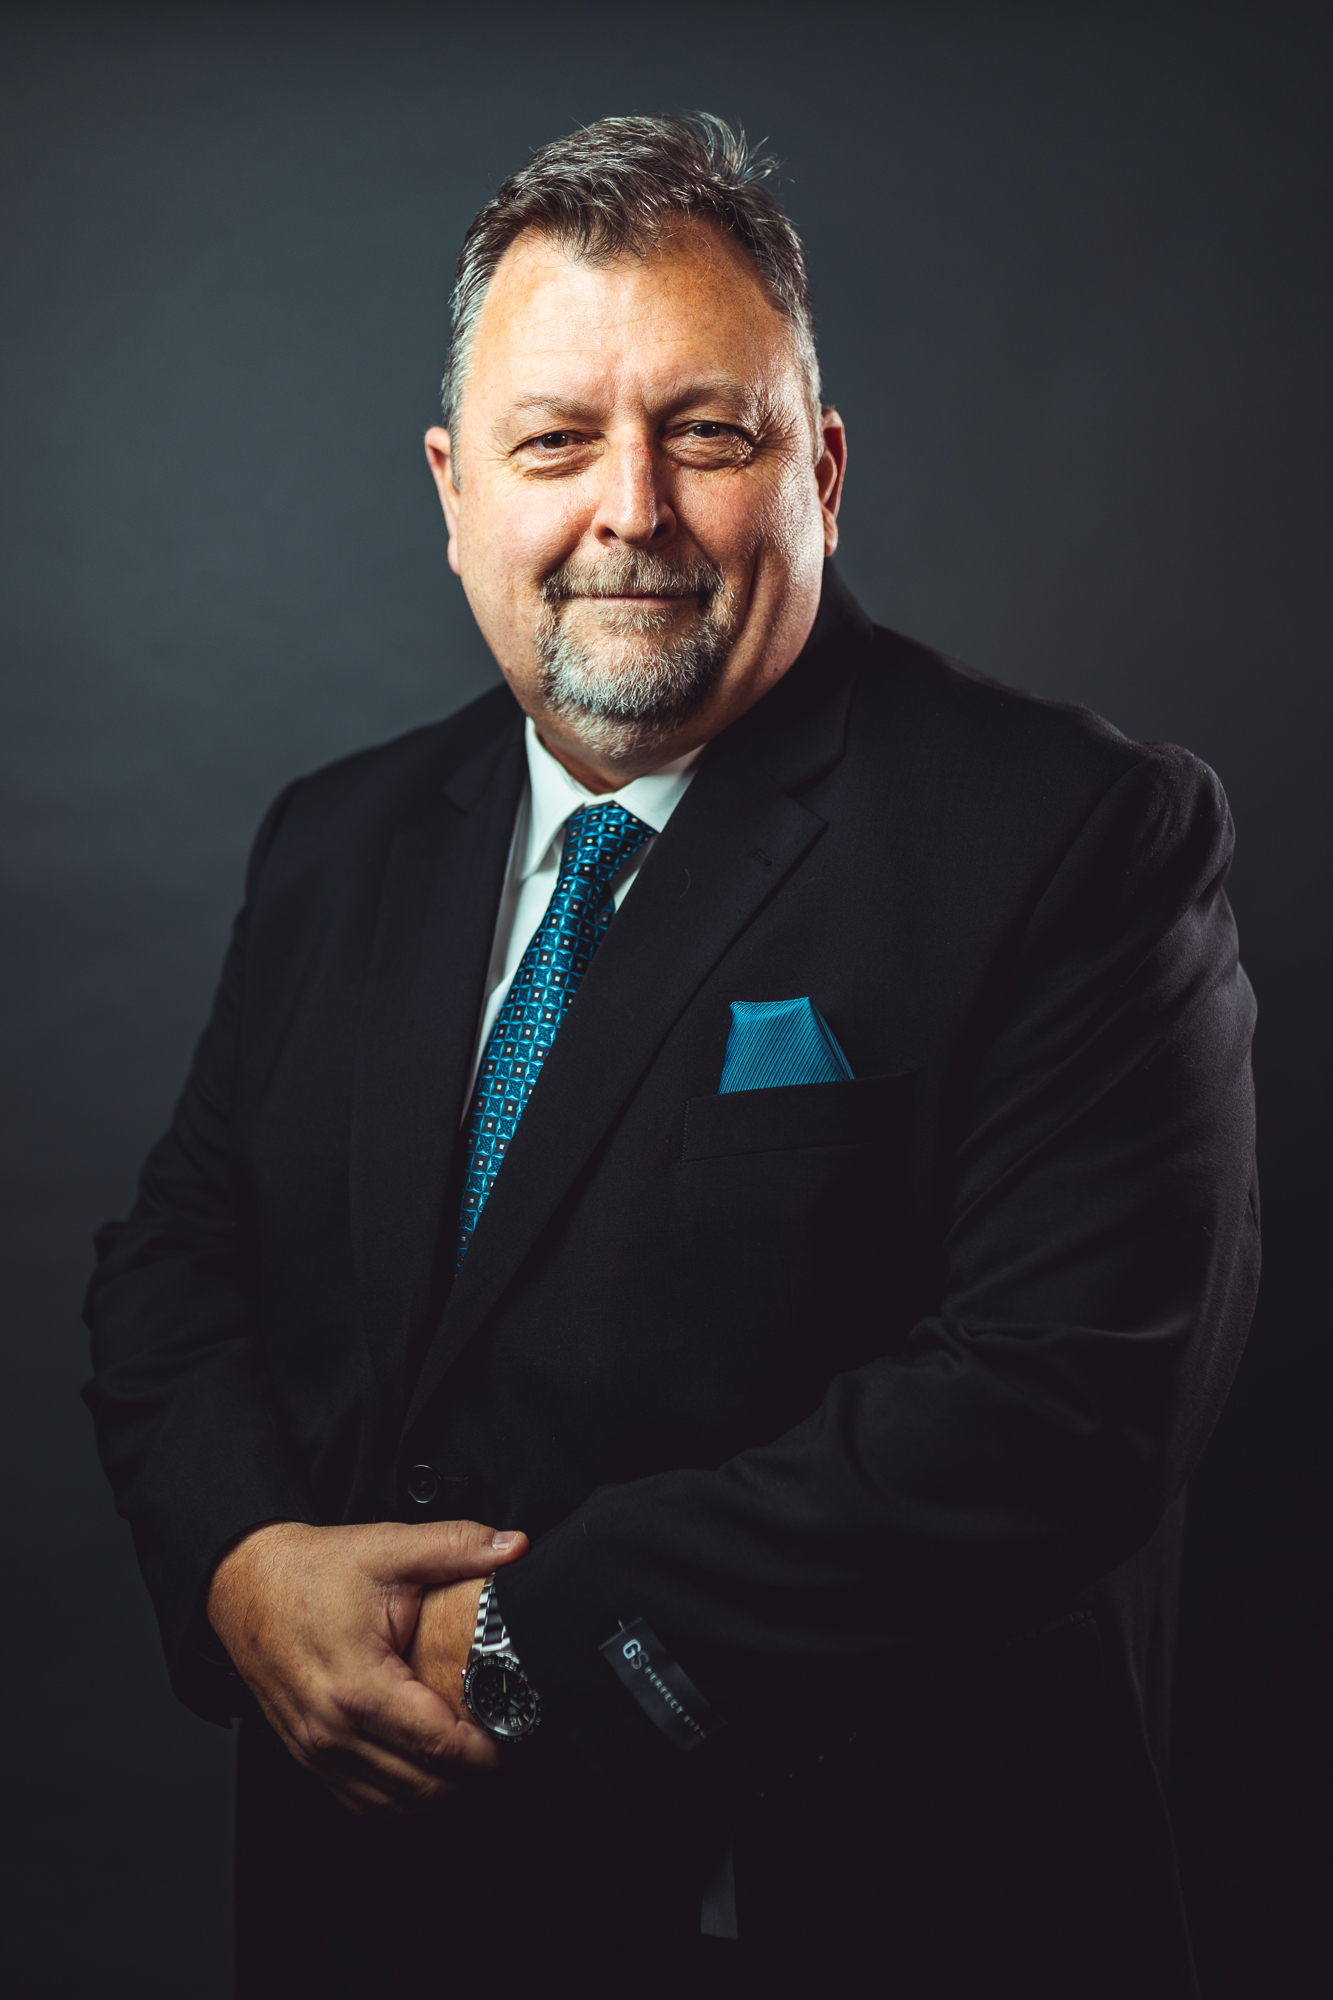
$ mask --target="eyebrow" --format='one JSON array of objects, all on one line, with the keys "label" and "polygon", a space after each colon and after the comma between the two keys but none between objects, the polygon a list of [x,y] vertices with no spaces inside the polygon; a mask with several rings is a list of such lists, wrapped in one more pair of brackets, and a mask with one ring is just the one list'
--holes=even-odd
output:
[{"label": "eyebrow", "polygon": [[[755,388],[734,378],[716,377],[690,383],[679,392],[664,399],[662,412],[667,413],[699,401],[722,400],[745,404],[756,401]],[[601,414],[592,404],[554,394],[533,393],[519,398],[508,406],[507,415],[515,417],[528,413],[540,413],[569,422],[596,421]]]}]

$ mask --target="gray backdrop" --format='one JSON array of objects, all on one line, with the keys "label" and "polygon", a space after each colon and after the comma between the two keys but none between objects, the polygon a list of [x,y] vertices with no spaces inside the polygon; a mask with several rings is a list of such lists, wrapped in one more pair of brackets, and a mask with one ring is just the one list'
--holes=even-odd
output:
[{"label": "gray backdrop", "polygon": [[125,1530],[111,1514],[76,1391],[87,1366],[78,1309],[94,1223],[127,1204],[138,1158],[165,1118],[207,1003],[253,823],[288,776],[457,707],[495,677],[451,575],[420,447],[442,365],[449,272],[463,226],[499,180],[542,141],[606,111],[708,106],[768,137],[787,163],[786,200],[808,243],[828,387],[852,433],[842,566],[873,615],[1032,689],[1090,703],[1135,735],[1185,741],[1222,772],[1240,825],[1234,897],[1262,1012],[1259,1053],[1269,1277],[1250,1357],[1195,1489],[1174,1776],[1184,1863],[1211,1996],[1316,1993],[1316,1745],[1328,1699],[1321,1643],[1318,1463],[1327,1460],[1326,1332],[1327,914],[1327,170],[1320,150],[1328,16],[1296,6],[691,7],[659,9],[11,5],[4,17],[3,633],[4,1252],[3,1536],[8,1565],[3,1807],[15,1910],[0,1939],[7,1992],[208,1999],[225,1993],[229,1738],[172,1706]]}]

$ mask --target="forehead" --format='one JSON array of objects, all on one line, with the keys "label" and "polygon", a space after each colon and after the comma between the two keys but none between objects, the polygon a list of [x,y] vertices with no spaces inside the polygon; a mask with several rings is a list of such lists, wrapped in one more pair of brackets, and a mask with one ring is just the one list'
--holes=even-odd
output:
[{"label": "forehead", "polygon": [[670,397],[696,380],[728,380],[770,393],[799,383],[799,363],[792,329],[769,297],[744,251],[724,231],[688,223],[648,254],[589,261],[547,236],[528,231],[511,245],[496,270],[479,315],[469,359],[468,396],[476,394],[496,413],[532,397]]}]

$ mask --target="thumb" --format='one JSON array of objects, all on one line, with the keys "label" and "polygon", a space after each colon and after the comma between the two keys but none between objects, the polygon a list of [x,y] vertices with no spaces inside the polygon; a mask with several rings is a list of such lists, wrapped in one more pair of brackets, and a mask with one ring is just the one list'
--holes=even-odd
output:
[{"label": "thumb", "polygon": [[528,1537],[519,1530],[498,1531],[474,1521],[462,1520],[429,1524],[405,1524],[398,1526],[391,1558],[394,1575],[401,1581],[428,1587],[462,1579],[483,1576],[528,1552]]}]

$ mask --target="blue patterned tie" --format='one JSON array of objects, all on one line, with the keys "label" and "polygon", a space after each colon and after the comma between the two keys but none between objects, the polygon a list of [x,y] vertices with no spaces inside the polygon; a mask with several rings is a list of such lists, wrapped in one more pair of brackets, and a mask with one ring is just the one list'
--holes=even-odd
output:
[{"label": "blue patterned tie", "polygon": [[610,886],[654,830],[613,801],[578,810],[566,822],[557,883],[544,916],[526,950],[495,1021],[482,1056],[466,1125],[467,1164],[458,1228],[456,1269],[464,1256],[507,1149],[564,1016],[616,911]]}]

